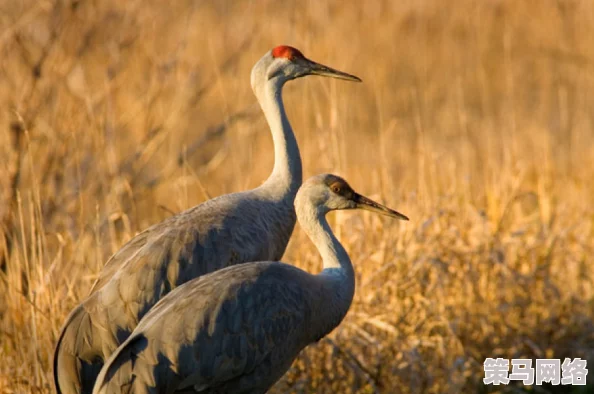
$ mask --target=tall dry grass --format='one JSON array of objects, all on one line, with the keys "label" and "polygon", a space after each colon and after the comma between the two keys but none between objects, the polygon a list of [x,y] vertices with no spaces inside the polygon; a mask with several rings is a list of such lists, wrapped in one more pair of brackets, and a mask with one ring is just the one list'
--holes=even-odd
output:
[{"label": "tall dry grass", "polygon": [[[522,358],[587,358],[594,366],[594,297],[592,258],[594,246],[594,3],[589,1],[441,0],[352,2],[252,1],[181,1],[2,0],[0,8],[0,392],[50,392],[52,349],[65,316],[86,294],[106,259],[138,231],[212,196],[252,188],[264,180],[272,167],[271,139],[248,82],[251,66],[267,49],[282,42],[297,46],[309,57],[363,77],[363,85],[311,78],[286,85],[285,102],[301,148],[306,176],[329,171],[345,176],[353,186],[410,215],[411,222],[399,223],[363,213],[337,213],[332,224],[357,266],[356,299],[345,321],[328,338],[306,349],[273,392],[482,392],[482,361],[487,357]],[[321,268],[314,248],[298,227],[284,259],[312,272]]]}]

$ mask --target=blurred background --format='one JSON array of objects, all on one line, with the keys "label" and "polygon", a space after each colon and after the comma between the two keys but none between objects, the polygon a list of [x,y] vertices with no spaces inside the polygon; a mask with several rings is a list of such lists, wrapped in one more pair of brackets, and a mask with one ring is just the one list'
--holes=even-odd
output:
[{"label": "blurred background", "polygon": [[[312,77],[288,83],[283,98],[302,152],[305,178],[325,171],[343,175],[355,189],[407,214],[412,221],[399,223],[359,212],[334,213],[330,222],[356,265],[358,290],[346,320],[327,338],[307,348],[272,391],[276,393],[493,392],[482,384],[484,358],[586,358],[594,367],[594,271],[591,257],[594,251],[594,2],[582,0],[507,1],[503,0],[313,1],[230,1],[0,0],[0,391],[8,393],[52,393],[51,358],[57,336],[67,313],[85,297],[105,261],[126,241],[150,225],[212,197],[257,186],[267,177],[273,166],[272,139],[249,84],[251,66],[269,49],[282,43],[297,47],[309,58],[362,77],[362,85]],[[315,249],[298,226],[283,259],[315,273],[322,265]],[[554,392],[568,387],[527,388],[499,386],[498,391]]]}]

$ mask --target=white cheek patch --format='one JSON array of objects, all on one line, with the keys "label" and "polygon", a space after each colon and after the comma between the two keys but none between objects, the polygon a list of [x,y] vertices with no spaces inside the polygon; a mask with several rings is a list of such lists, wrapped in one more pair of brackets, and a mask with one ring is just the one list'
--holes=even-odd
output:
[{"label": "white cheek patch", "polygon": [[284,69],[286,66],[284,63],[286,62],[276,61],[268,68],[266,77],[269,80],[277,76],[285,74],[284,73]]}]

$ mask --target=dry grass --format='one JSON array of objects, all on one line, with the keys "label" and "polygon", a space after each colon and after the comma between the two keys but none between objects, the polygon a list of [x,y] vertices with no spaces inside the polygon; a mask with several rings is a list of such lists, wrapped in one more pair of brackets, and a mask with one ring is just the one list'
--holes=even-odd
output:
[{"label": "dry grass", "polygon": [[[212,196],[253,187],[265,179],[272,166],[271,139],[248,84],[251,66],[267,49],[282,42],[295,45],[310,57],[363,77],[364,85],[311,78],[289,84],[284,98],[301,147],[306,176],[329,171],[344,175],[352,185],[411,216],[410,223],[398,223],[362,213],[334,214],[333,225],[355,262],[358,279],[356,299],[345,321],[328,338],[306,350],[274,392],[480,392],[484,357],[582,357],[594,361],[594,273],[591,256],[594,251],[594,72],[594,3],[588,1],[442,0],[354,2],[200,1],[4,0],[0,2],[0,284],[0,392],[50,392],[52,350],[64,317],[85,296],[106,259],[139,230]],[[313,272],[320,269],[319,257],[298,228],[284,259]]]}]

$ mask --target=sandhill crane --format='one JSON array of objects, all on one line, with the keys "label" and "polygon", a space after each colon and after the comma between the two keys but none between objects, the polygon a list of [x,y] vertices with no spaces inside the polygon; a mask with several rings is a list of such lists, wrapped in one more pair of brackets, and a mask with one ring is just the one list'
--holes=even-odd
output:
[{"label": "sandhill crane", "polygon": [[303,348],[325,336],[341,322],[351,305],[355,288],[354,270],[348,254],[332,232],[325,217],[328,211],[361,208],[408,221],[405,216],[356,193],[343,179],[334,175],[326,174],[309,178],[299,190],[295,202],[299,223],[316,246],[323,260],[323,269],[320,274],[314,275],[290,265],[274,261],[247,263],[230,267],[190,281],[174,290],[165,297],[144,317],[131,335],[109,358],[101,371],[94,388],[93,394],[122,393],[172,393],[185,392],[208,393],[264,393],[283,375]]},{"label": "sandhill crane", "polygon": [[58,393],[90,393],[96,377],[105,359],[128,337],[140,320],[160,298],[176,287],[194,278],[225,267],[244,262],[281,258],[295,224],[294,198],[302,181],[302,167],[298,146],[282,102],[282,88],[287,81],[310,75],[318,75],[352,81],[361,81],[355,76],[341,72],[309,60],[297,49],[287,46],[278,46],[266,53],[254,66],[251,73],[251,85],[270,127],[274,143],[274,168],[268,179],[259,187],[250,191],[220,196],[167,219],[137,235],[112,256],[105,266],[88,297],[68,317],[58,341],[54,356],[54,379]]}]

